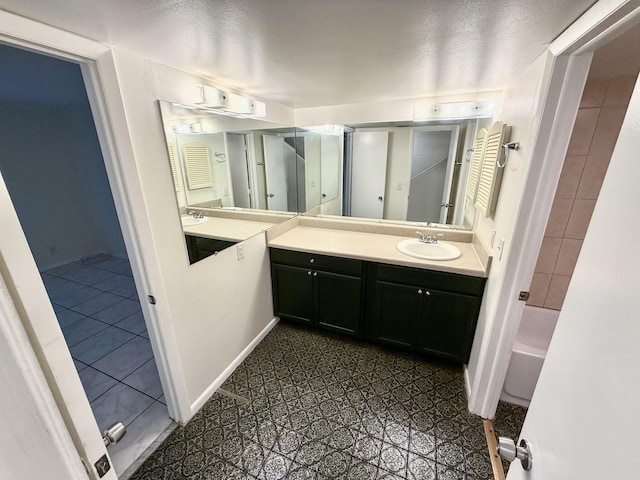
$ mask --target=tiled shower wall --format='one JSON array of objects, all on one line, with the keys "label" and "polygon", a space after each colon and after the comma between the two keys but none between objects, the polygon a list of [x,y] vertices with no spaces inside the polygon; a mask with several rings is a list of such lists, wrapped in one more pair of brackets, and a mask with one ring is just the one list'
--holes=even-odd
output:
[{"label": "tiled shower wall", "polygon": [[527,304],[557,310],[561,309],[566,293],[585,235],[625,114],[636,81],[636,77],[623,77],[612,79],[589,79],[586,84],[549,218],[530,289],[530,296]]}]

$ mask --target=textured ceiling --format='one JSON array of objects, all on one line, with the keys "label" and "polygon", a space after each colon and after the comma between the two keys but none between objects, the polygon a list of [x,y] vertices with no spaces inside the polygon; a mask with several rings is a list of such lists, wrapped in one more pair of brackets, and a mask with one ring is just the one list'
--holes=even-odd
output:
[{"label": "textured ceiling", "polygon": [[552,40],[593,4],[592,0],[203,0],[0,0],[0,8],[100,41],[114,45],[153,60],[206,76],[260,97],[297,107],[386,100],[499,89],[540,54]]}]

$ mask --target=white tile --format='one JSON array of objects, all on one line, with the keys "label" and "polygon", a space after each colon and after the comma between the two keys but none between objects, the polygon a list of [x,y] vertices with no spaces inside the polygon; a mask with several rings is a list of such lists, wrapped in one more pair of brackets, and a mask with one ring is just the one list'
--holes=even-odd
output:
[{"label": "white tile", "polygon": [[153,357],[151,346],[149,340],[142,337],[136,337],[91,365],[95,368],[119,380],[121,380],[141,366]]},{"label": "white tile", "polygon": [[60,327],[64,329],[77,322],[87,318],[86,315],[68,309],[63,307],[58,307],[56,314]]},{"label": "white tile", "polygon": [[114,324],[119,328],[135,334],[140,335],[147,331],[145,321],[141,310],[139,310],[135,313]]},{"label": "white tile", "polygon": [[172,420],[169,418],[166,406],[156,402],[151,405],[127,427],[127,432],[124,438],[120,442],[109,449],[109,453],[114,465],[117,474],[120,476],[148,449],[169,426],[173,424]]},{"label": "white tile", "polygon": [[105,293],[100,290],[89,287],[82,287],[77,290],[56,300],[55,303],[65,307],[70,308],[74,306],[87,301],[103,293]]},{"label": "white tile", "polygon": [[104,323],[88,317],[84,317],[86,318],[74,323],[67,327],[62,329],[67,345],[70,347],[94,335],[100,331],[108,327],[108,325]]},{"label": "white tile", "polygon": [[86,339],[76,344],[70,348],[71,353],[73,358],[77,359],[87,364],[91,364],[110,353],[134,338],[134,334],[108,325],[106,328]]},{"label": "white tile", "polygon": [[97,319],[113,325],[140,310],[139,302],[129,299],[123,299],[118,296],[107,293],[104,295],[110,295],[116,298],[118,301],[113,303],[106,308],[103,309],[91,316]]},{"label": "white tile", "polygon": [[105,392],[114,386],[117,382],[116,380],[90,367],[88,367],[79,372],[80,379],[83,385],[85,393],[90,402],[96,399]]},{"label": "white tile", "polygon": [[147,362],[122,380],[122,382],[156,399],[162,396],[163,392],[154,358],[153,358]]},{"label": "white tile", "polygon": [[101,292],[101,294],[86,301],[73,306],[70,308],[86,315],[91,315],[95,317],[95,314],[117,303],[122,299],[118,296],[107,292]]},{"label": "white tile", "polygon": [[125,275],[118,274],[114,274],[105,280],[104,280],[93,285],[94,288],[98,288],[105,291],[112,291],[125,285],[133,283],[132,282],[131,278]]},{"label": "white tile", "polygon": [[118,383],[91,403],[91,407],[101,432],[116,422],[122,422],[126,427],[147,408],[155,401],[151,398],[124,384]]}]

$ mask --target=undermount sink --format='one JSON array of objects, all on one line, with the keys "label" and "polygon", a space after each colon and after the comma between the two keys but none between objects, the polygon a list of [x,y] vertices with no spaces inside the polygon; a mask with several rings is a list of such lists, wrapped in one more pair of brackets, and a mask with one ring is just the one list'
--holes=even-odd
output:
[{"label": "undermount sink", "polygon": [[186,215],[182,215],[181,218],[182,225],[185,227],[187,226],[191,226],[198,225],[204,223],[208,220],[208,217],[196,218],[192,216]]},{"label": "undermount sink", "polygon": [[461,256],[461,251],[455,246],[444,242],[430,243],[426,243],[414,238],[400,241],[397,245],[397,250],[406,255],[416,258],[428,260],[451,260],[456,259]]}]

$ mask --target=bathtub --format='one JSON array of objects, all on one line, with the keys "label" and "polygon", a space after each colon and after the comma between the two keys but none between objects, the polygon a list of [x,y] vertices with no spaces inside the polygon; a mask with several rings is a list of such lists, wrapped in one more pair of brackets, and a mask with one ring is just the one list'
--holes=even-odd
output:
[{"label": "bathtub", "polygon": [[560,311],[529,306],[525,306],[521,322],[513,348],[500,400],[528,407],[540,373],[553,332],[559,315]]}]

